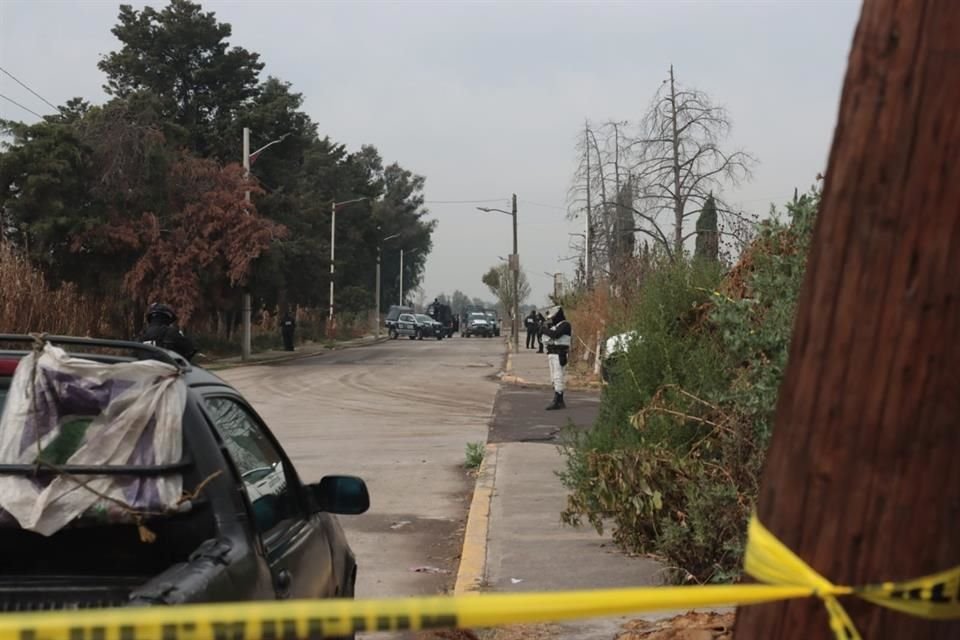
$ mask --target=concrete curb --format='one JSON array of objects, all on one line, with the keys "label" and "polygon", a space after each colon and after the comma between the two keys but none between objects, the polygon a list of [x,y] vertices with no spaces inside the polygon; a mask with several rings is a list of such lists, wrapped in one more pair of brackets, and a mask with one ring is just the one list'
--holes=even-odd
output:
[{"label": "concrete curb", "polygon": [[223,370],[236,368],[269,364],[281,363],[322,356],[334,351],[370,346],[388,341],[389,337],[381,337],[381,338],[355,344],[346,344],[307,353],[299,353],[292,355],[284,355],[271,358],[246,362],[230,362],[226,363],[215,361],[205,366],[201,364],[205,369],[212,371]]},{"label": "concrete curb", "polygon": [[513,352],[508,349],[504,370],[500,376],[500,381],[504,383],[523,385],[530,385],[527,381],[520,377],[512,374],[513,368]]},{"label": "concrete curb", "polygon": [[464,595],[477,592],[482,588],[485,578],[490,511],[492,498],[495,487],[496,472],[499,449],[498,444],[487,444],[484,451],[484,457],[479,469],[466,525],[460,561],[454,589],[454,595]]}]

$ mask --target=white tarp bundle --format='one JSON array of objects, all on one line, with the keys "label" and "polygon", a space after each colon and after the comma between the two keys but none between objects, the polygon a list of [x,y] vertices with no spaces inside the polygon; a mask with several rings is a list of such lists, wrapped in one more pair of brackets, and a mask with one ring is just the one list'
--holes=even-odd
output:
[{"label": "white tarp bundle", "polygon": [[[182,419],[186,401],[186,387],[174,366],[153,360],[107,364],[69,356],[61,349],[46,343],[41,351],[33,351],[20,361],[11,383],[0,424],[0,464],[35,464],[39,460],[48,465],[156,465],[176,463],[182,456]],[[12,516],[22,528],[50,536],[81,515],[113,521],[135,521],[130,509],[140,512],[163,512],[175,508],[182,495],[182,477],[178,474],[138,476],[70,476],[60,473],[49,475],[0,474],[0,514]],[[98,493],[114,499],[105,500]]]}]

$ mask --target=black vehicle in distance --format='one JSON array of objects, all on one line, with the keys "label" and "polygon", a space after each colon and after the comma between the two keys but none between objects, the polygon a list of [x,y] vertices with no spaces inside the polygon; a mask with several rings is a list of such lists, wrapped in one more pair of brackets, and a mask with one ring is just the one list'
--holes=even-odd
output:
[{"label": "black vehicle in distance", "polygon": [[442,323],[435,320],[428,315],[424,314],[416,314],[415,316],[418,326],[418,338],[421,339],[424,337],[432,337],[438,340],[442,340],[445,334],[445,329]]},{"label": "black vehicle in distance", "polygon": [[427,310],[427,315],[442,325],[444,337],[452,337],[458,329],[458,321],[456,316],[454,315],[450,306],[439,302],[435,302],[430,305]]}]

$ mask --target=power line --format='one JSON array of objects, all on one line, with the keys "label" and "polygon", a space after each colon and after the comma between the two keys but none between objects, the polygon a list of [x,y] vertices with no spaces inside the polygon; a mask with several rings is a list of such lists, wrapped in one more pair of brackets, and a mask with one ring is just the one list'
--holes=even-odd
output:
[{"label": "power line", "polygon": [[519,200],[520,203],[558,210],[567,211],[567,207],[562,207],[555,205],[540,203],[532,201],[526,200]]},{"label": "power line", "polygon": [[31,93],[59,113],[59,108],[51,103],[38,93],[14,76],[9,72],[1,67],[0,66],[0,71],[1,71],[30,92]]},{"label": "power line", "polygon": [[0,93],[0,98],[4,99],[40,118],[45,118],[42,115],[25,106],[14,100]]},{"label": "power line", "polygon": [[424,204],[479,204],[501,202],[509,201],[509,198],[496,198],[494,199],[461,200],[428,200],[424,201]]}]

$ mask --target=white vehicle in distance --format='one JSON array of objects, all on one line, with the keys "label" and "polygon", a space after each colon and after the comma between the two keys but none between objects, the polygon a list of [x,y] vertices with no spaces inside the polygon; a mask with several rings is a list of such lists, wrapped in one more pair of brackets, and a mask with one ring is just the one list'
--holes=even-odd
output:
[{"label": "white vehicle in distance", "polygon": [[482,311],[475,311],[468,314],[465,322],[461,327],[462,336],[469,338],[475,335],[486,337],[492,337],[494,332],[493,327],[488,320],[487,314]]},{"label": "white vehicle in distance", "polygon": [[612,336],[606,340],[603,350],[601,362],[601,376],[603,381],[609,383],[613,374],[625,358],[627,353],[632,345],[636,342],[642,339],[637,331],[630,331]]}]

